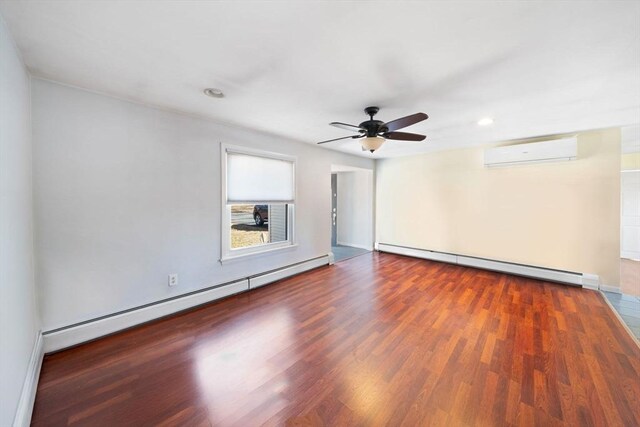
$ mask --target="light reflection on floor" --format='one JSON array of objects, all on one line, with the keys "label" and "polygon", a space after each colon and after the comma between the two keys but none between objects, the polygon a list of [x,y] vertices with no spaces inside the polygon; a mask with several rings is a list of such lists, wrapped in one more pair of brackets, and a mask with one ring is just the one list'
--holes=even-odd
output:
[{"label": "light reflection on floor", "polygon": [[[297,358],[291,347],[294,343],[293,324],[288,309],[280,308],[276,310],[266,310],[258,316],[251,314],[251,323],[241,318],[231,320],[233,326],[226,325],[223,335],[218,332],[200,338],[206,340],[195,349],[198,382],[206,402],[210,419],[224,424],[224,419],[233,419],[238,412],[245,413],[250,411],[247,407],[248,401],[256,409],[262,406],[269,406],[263,414],[266,420],[289,403],[283,396],[289,385],[289,381],[286,375],[286,368],[295,362]],[[282,376],[278,381],[272,381],[275,376]],[[270,389],[260,388],[266,383]]]}]

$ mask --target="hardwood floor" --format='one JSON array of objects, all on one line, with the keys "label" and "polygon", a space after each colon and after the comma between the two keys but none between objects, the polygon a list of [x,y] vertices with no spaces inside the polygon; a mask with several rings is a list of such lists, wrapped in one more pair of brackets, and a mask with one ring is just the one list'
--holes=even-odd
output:
[{"label": "hardwood floor", "polygon": [[372,253],[319,269],[191,311],[46,357],[43,365],[33,416],[33,425],[90,425],[95,426],[160,425],[262,425],[503,425],[640,426],[640,351],[597,292],[475,269],[386,254]]}]

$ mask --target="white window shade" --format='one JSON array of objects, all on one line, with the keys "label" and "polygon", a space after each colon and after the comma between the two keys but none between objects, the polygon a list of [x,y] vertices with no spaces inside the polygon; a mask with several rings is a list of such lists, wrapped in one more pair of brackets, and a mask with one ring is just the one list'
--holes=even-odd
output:
[{"label": "white window shade", "polygon": [[293,161],[227,151],[226,174],[227,204],[232,204],[258,202],[294,203],[294,165]]}]

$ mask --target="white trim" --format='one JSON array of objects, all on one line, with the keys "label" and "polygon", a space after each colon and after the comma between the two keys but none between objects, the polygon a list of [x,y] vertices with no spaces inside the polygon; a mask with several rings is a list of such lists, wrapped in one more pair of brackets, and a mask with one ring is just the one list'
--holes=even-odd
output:
[{"label": "white trim", "polygon": [[44,333],[44,353],[60,350],[132,327],[159,318],[218,299],[248,290],[248,280],[244,279],[239,281],[166,301],[84,323],[74,326]]},{"label": "white trim", "polygon": [[365,245],[353,243],[338,241],[337,240],[337,245],[346,246],[363,249],[365,250],[372,251],[373,249],[372,245]]},{"label": "white trim", "polygon": [[593,290],[597,290],[600,288],[599,277],[598,275],[590,274],[583,274],[582,282],[582,286],[585,288]]},{"label": "white trim", "polygon": [[369,168],[357,167],[348,165],[338,164],[331,164],[331,174],[341,173],[346,172],[373,172],[373,169]]},{"label": "white trim", "polygon": [[[581,273],[556,270],[537,266],[532,266],[512,263],[495,260],[472,257],[456,254],[386,244],[378,243],[378,251],[387,252],[461,265],[469,266],[477,268],[502,272],[545,280],[570,284],[579,286],[583,286],[583,277],[586,276]],[[587,275],[592,281],[595,275]]]},{"label": "white trim", "polygon": [[[220,228],[221,232],[220,247],[220,257],[219,262],[223,264],[246,256],[258,254],[264,254],[271,251],[297,247],[295,228],[296,221],[295,218],[296,214],[295,203],[297,196],[297,157],[266,151],[223,143],[220,143],[221,197],[221,215]],[[293,192],[294,200],[286,202],[280,201],[276,203],[286,203],[288,211],[287,220],[287,232],[288,240],[284,242],[271,243],[236,249],[231,249],[231,239],[230,232],[231,218],[230,205],[227,204],[227,152],[237,153],[289,161],[293,163]],[[268,201],[258,200],[245,203],[248,204],[268,204]]]},{"label": "white trim", "polygon": [[419,258],[433,260],[450,263],[457,263],[456,256],[452,254],[420,249],[411,248],[402,246],[390,245],[382,243],[377,243],[377,250],[383,252],[387,252]]},{"label": "white trim", "polygon": [[327,254],[328,258],[328,264],[330,265],[334,265],[335,261],[335,255],[331,252],[330,252]]},{"label": "white trim", "polygon": [[637,261],[639,261],[640,259],[640,252],[638,251],[621,251],[621,258]]},{"label": "white trim", "polygon": [[43,337],[42,333],[38,330],[30,358],[15,416],[13,424],[14,427],[25,427],[30,425],[40,372],[43,360],[44,354]]},{"label": "white trim", "polygon": [[617,286],[613,286],[609,285],[601,284],[599,287],[600,290],[603,291],[620,294],[622,294],[621,288]]},{"label": "white trim", "polygon": [[498,271],[523,276],[578,285],[582,286],[582,274],[576,273],[566,272],[548,269],[542,267],[514,264],[498,261],[462,256],[457,256],[457,264],[490,270]]},{"label": "white trim", "polygon": [[223,257],[219,260],[221,264],[226,264],[231,263],[236,261],[245,260],[252,257],[269,255],[273,253],[297,248],[298,244],[287,242],[279,242],[272,244],[268,244],[252,247],[256,249],[256,250],[249,252],[243,252],[237,255],[232,255]]},{"label": "white trim", "polygon": [[254,289],[282,279],[288,277],[293,276],[312,269],[329,264],[329,255],[324,256],[277,270],[254,276],[249,278],[249,289]]}]

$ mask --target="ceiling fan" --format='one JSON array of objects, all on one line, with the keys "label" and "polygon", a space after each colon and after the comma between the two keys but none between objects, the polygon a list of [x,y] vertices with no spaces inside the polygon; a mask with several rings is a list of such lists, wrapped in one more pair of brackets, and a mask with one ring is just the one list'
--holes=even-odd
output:
[{"label": "ceiling fan", "polygon": [[333,122],[329,125],[352,131],[358,132],[357,135],[342,137],[319,142],[316,144],[324,144],[330,142],[346,139],[359,139],[361,143],[363,151],[368,151],[373,152],[380,148],[387,139],[393,140],[420,141],[424,140],[427,136],[413,133],[401,132],[396,132],[396,130],[404,128],[424,120],[428,119],[428,115],[424,113],[420,112],[385,123],[379,120],[372,119],[380,109],[378,107],[372,106],[364,109],[365,113],[370,116],[370,120],[365,121],[356,126],[349,124],[338,122]]}]

